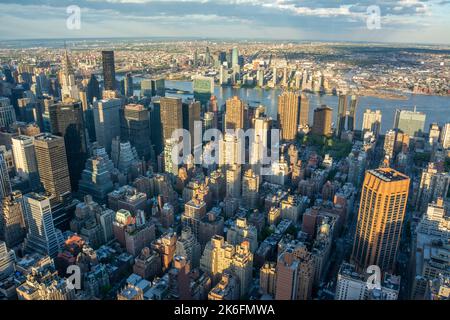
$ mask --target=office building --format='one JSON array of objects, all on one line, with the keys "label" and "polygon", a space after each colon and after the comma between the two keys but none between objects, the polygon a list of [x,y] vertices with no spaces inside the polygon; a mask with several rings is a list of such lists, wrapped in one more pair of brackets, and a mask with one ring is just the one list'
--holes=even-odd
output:
[{"label": "office building", "polygon": [[380,133],[381,129],[381,124],[382,114],[380,110],[376,110],[372,111],[371,109],[366,109],[363,115],[363,122],[362,127],[363,135],[367,132],[372,132],[376,138],[377,137],[378,137]]},{"label": "office building", "polygon": [[336,126],[336,136],[340,139],[342,132],[345,132],[347,113],[347,95],[343,94],[339,94],[338,107],[338,112]]},{"label": "office building", "polygon": [[14,264],[16,260],[15,252],[12,250],[8,251],[8,247],[4,241],[0,241],[0,280],[6,279],[7,278],[14,273],[15,269]]},{"label": "office building", "polygon": [[14,162],[17,174],[21,177],[28,180],[31,188],[33,191],[39,187],[39,176],[34,146],[33,138],[23,135],[19,135],[12,138],[12,147],[14,158]]},{"label": "office building", "polygon": [[8,168],[5,155],[5,152],[1,151],[0,152],[0,199],[2,199],[6,197],[10,194],[12,190],[11,187],[11,183],[9,175]]},{"label": "office building", "polygon": [[151,136],[150,127],[150,115],[149,110],[142,105],[138,104],[128,104],[121,110],[122,116],[120,117],[121,121],[121,141],[130,141],[136,150],[139,158],[150,159],[151,155],[151,148],[150,134]]},{"label": "office building", "polygon": [[79,99],[80,97],[79,93],[79,89],[76,83],[75,78],[75,74],[74,69],[70,60],[67,48],[64,53],[64,56],[62,60],[62,69],[60,74],[61,84],[61,96],[63,101],[66,99]]},{"label": "office building", "polygon": [[225,130],[228,129],[236,130],[239,129],[244,129],[245,113],[245,105],[243,101],[239,99],[239,97],[235,96],[226,100],[225,126]]},{"label": "office building", "polygon": [[44,188],[51,196],[52,205],[56,202],[64,202],[65,198],[70,196],[71,188],[69,172],[65,147],[64,138],[46,133],[42,133],[34,137],[34,143],[37,163],[41,182]]},{"label": "office building", "polygon": [[15,111],[13,105],[11,105],[9,98],[5,97],[0,97],[0,128],[7,128],[13,123],[16,121],[16,116]]},{"label": "office building", "polygon": [[347,130],[353,132],[355,128],[356,117],[356,113],[358,102],[358,98],[356,95],[352,95],[350,100],[350,104],[347,119]]},{"label": "office building", "polygon": [[56,124],[53,128],[53,134],[64,138],[65,147],[72,190],[77,192],[78,188],[78,183],[85,163],[87,151],[87,142],[86,138],[83,111],[81,103],[80,101],[72,102],[67,101],[67,102],[57,105],[54,115],[56,119],[54,123]]},{"label": "office building", "polygon": [[99,83],[95,74],[91,74],[91,75],[88,82],[86,90],[86,95],[87,101],[90,105],[91,104],[93,103],[94,99],[99,100],[102,98]]},{"label": "office building", "polygon": [[23,199],[25,216],[27,223],[28,231],[24,245],[25,252],[37,252],[43,255],[48,255],[51,257],[56,257],[59,249],[59,244],[57,235],[53,220],[49,198],[40,194],[34,193],[31,193],[24,195]]},{"label": "office building", "polygon": [[414,108],[414,111],[406,110],[401,110],[397,109],[395,114],[394,123],[394,128],[397,129],[403,133],[408,135],[412,137],[424,134],[425,117],[426,118],[425,113],[417,112]]},{"label": "office building", "polygon": [[175,130],[183,129],[183,123],[182,100],[179,98],[172,98],[164,97],[160,99],[160,112],[162,128],[162,141],[166,142],[167,139],[171,139],[173,134]]},{"label": "office building", "polygon": [[113,138],[120,136],[120,116],[119,111],[122,105],[122,100],[117,98],[111,99],[106,99],[95,101],[93,105],[93,110],[96,139],[97,143],[104,147],[109,154],[111,151],[111,146]]},{"label": "office building", "polygon": [[327,137],[331,136],[331,131],[332,117],[333,109],[327,106],[323,106],[314,110],[314,114],[313,125],[311,132],[316,135],[327,136]]},{"label": "office building", "polygon": [[122,81],[123,81],[123,94],[127,97],[132,97],[134,92],[133,82],[133,78],[131,73],[127,73]]},{"label": "office building", "polygon": [[143,79],[141,82],[141,96],[144,96],[150,98],[156,96],[160,97],[164,97],[165,95],[165,80],[161,78],[162,79]]},{"label": "office building", "polygon": [[450,147],[450,123],[446,123],[442,128],[440,136],[440,141],[444,149],[449,149]]},{"label": "office building", "polygon": [[[183,129],[187,130],[190,134],[191,140],[191,150],[195,150],[193,149],[199,146],[194,145],[194,139],[196,129],[199,134],[202,127],[201,122],[201,106],[199,101],[192,100],[188,100],[182,103],[183,127]],[[201,145],[198,147],[200,147],[201,149]]]},{"label": "office building", "polygon": [[351,261],[357,266],[358,270],[364,270],[371,265],[378,265],[382,271],[393,271],[395,264],[406,209],[410,180],[406,175],[389,168],[381,168],[366,171],[362,189],[360,205],[358,214],[357,225]]},{"label": "office building", "polygon": [[114,51],[102,51],[102,63],[103,69],[104,89],[107,90],[111,90],[113,91],[117,89],[116,87],[115,66]]},{"label": "office building", "polygon": [[0,240],[4,241],[7,247],[11,248],[22,243],[26,233],[26,228],[24,216],[23,201],[22,194],[18,191],[13,191],[9,196],[2,199],[2,211],[0,214]]},{"label": "office building", "polygon": [[110,159],[104,148],[99,147],[99,148],[94,149],[93,156],[88,159],[87,160],[79,182],[79,191],[80,195],[91,195],[94,200],[102,204],[106,202],[107,196],[113,189],[113,184],[111,174],[114,168],[113,162]]},{"label": "office building", "polygon": [[297,93],[293,92],[283,92],[278,98],[278,112],[279,124],[281,131],[281,135],[282,139],[288,141],[295,140],[298,130],[298,124],[300,101],[300,97]]},{"label": "office building", "polygon": [[298,124],[299,122],[300,127],[304,128],[305,127],[309,125],[309,98],[305,95],[307,94],[301,94],[300,99],[300,110]]}]

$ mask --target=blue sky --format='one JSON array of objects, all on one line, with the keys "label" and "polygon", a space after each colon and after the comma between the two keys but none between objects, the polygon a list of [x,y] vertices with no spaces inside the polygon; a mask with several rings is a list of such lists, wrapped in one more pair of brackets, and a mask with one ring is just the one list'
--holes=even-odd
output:
[{"label": "blue sky", "polygon": [[[84,38],[91,37],[153,37],[157,36],[253,39],[362,41],[375,42],[436,43],[450,44],[450,0],[341,0],[176,0],[81,0],[77,1],[57,0],[24,0],[18,1],[0,0],[0,39]],[[81,30],[66,29],[67,6],[77,4],[81,9]],[[381,11],[381,29],[368,29],[367,24],[367,7],[377,5]]]}]

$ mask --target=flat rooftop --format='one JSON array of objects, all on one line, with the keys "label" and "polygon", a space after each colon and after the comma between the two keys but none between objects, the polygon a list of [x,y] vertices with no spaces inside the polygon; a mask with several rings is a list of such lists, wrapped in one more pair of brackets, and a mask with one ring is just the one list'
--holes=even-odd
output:
[{"label": "flat rooftop", "polygon": [[380,169],[369,170],[370,173],[380,179],[387,182],[399,181],[403,180],[407,180],[410,178],[409,177],[393,169],[389,168],[378,168]]}]

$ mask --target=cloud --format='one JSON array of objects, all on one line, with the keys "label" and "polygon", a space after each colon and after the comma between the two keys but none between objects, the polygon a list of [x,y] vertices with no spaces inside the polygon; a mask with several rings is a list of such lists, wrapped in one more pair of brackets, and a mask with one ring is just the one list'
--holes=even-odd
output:
[{"label": "cloud", "polygon": [[[449,30],[450,0],[339,0],[155,0],[80,0],[76,2],[82,9],[82,30],[78,32],[70,32],[65,29],[66,7],[75,3],[70,0],[48,0],[44,2],[35,0],[23,0],[19,3],[11,0],[0,0],[0,19],[4,22],[0,26],[0,38],[103,37],[146,36],[203,37],[261,37],[301,40],[306,39],[374,41],[374,39],[392,39],[394,30],[403,36],[397,40],[412,42],[419,38],[431,42],[450,42],[444,31]],[[380,6],[382,28],[378,30],[367,30],[366,21],[368,16],[367,8],[372,5]]]}]

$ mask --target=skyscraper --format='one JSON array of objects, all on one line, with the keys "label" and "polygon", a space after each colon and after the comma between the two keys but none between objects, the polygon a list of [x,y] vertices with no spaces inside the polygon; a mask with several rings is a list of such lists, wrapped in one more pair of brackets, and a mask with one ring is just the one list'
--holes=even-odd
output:
[{"label": "skyscraper", "polygon": [[150,125],[149,110],[142,105],[138,104],[128,104],[121,110],[122,114],[121,121],[121,137],[122,141],[129,141],[135,147],[139,157],[141,158],[150,159],[151,154]]},{"label": "skyscraper", "polygon": [[6,162],[4,153],[0,150],[0,199],[2,199],[10,194],[12,190],[11,188],[11,184],[9,176],[7,164]]},{"label": "skyscraper", "polygon": [[104,89],[107,90],[116,90],[115,66],[114,52],[115,51],[102,51],[102,61],[103,69]]},{"label": "skyscraper", "polygon": [[33,138],[24,135],[20,135],[12,138],[11,140],[12,144],[12,148],[14,156],[14,162],[16,169],[17,174],[21,177],[25,179],[29,179],[31,188],[34,189],[39,186],[39,175],[36,160],[36,154],[34,150]]},{"label": "skyscraper", "polygon": [[345,129],[346,122],[347,108],[347,97],[344,93],[339,95],[338,106],[338,112],[336,126],[336,134],[339,139],[342,133]]},{"label": "skyscraper", "polygon": [[201,115],[201,106],[199,101],[191,100],[182,103],[183,125],[184,130],[188,130],[191,136],[191,149],[193,149],[197,146],[194,146],[194,141],[195,125],[197,125],[197,130],[201,129],[200,117]]},{"label": "skyscraper", "polygon": [[124,95],[128,97],[134,96],[133,95],[134,91],[133,82],[133,78],[131,73],[127,73],[124,79]]},{"label": "skyscraper", "polygon": [[23,201],[22,194],[18,191],[14,191],[7,197],[2,199],[2,211],[0,214],[0,239],[6,243],[7,247],[11,248],[21,243],[25,236],[25,224],[23,208]]},{"label": "skyscraper", "polygon": [[0,97],[0,129],[1,127],[5,128],[10,126],[9,125],[16,121],[16,116],[14,108],[11,104],[9,99],[5,97]]},{"label": "skyscraper", "polygon": [[440,141],[444,149],[449,149],[450,147],[450,123],[446,123],[443,127],[441,131],[440,137]]},{"label": "skyscraper", "polygon": [[36,193],[29,193],[24,196],[24,206],[25,216],[27,221],[28,231],[24,246],[26,252],[37,252],[43,255],[48,255],[54,258],[57,254],[59,249],[59,245],[56,232],[54,225],[49,198]]},{"label": "skyscraper", "polygon": [[370,131],[371,132],[377,137],[379,136],[381,129],[381,124],[382,114],[380,110],[377,110],[373,111],[370,109],[366,109],[363,115],[363,121],[362,128],[363,134]]},{"label": "skyscraper", "polygon": [[0,280],[2,280],[14,273],[14,264],[16,259],[15,252],[12,250],[7,251],[9,250],[5,242],[1,241],[0,242]]},{"label": "skyscraper", "polygon": [[56,110],[54,114],[56,118],[54,122],[56,125],[53,129],[53,134],[60,136],[64,138],[65,147],[72,190],[77,192],[78,188],[78,183],[86,160],[87,146],[83,113],[82,106],[80,101],[67,101],[64,103],[56,105]]},{"label": "skyscraper", "polygon": [[305,126],[309,125],[309,100],[306,94],[301,94],[300,101],[300,106],[299,121],[298,121],[300,126],[303,127],[307,127]]},{"label": "skyscraper", "polygon": [[331,130],[332,116],[333,110],[329,107],[324,105],[314,110],[314,117],[312,131],[313,134],[325,136],[331,136]]},{"label": "skyscraper", "polygon": [[70,196],[71,191],[70,179],[66,153],[64,139],[60,137],[46,133],[43,133],[35,136],[34,141],[37,163],[41,182],[47,192],[51,193],[51,198],[52,204],[59,202],[63,202],[66,197]]},{"label": "skyscraper", "polygon": [[394,124],[394,128],[399,130],[403,133],[407,134],[412,137],[423,134],[424,132],[424,128],[426,115],[422,112],[418,112],[414,109],[413,111],[407,110],[401,110],[397,109],[395,115]]},{"label": "skyscraper", "polygon": [[179,98],[174,98],[164,97],[160,99],[160,110],[162,129],[162,141],[165,143],[167,139],[171,139],[174,131],[178,129],[183,129],[183,123],[182,100]]},{"label": "skyscraper", "polygon": [[113,184],[111,174],[114,168],[113,162],[110,159],[104,148],[96,148],[94,152],[93,156],[87,160],[79,182],[79,191],[80,195],[90,195],[96,201],[102,204],[106,202],[107,194],[113,190]]},{"label": "skyscraper", "polygon": [[237,47],[233,47],[231,51],[231,66],[233,69],[237,66],[239,65],[239,52]]},{"label": "skyscraper", "polygon": [[244,129],[244,122],[245,106],[243,101],[238,98],[240,97],[234,96],[234,97],[226,100],[226,104],[225,125],[225,129],[231,129],[235,130],[240,129]]},{"label": "skyscraper", "polygon": [[362,190],[355,237],[351,261],[357,266],[359,270],[364,270],[371,265],[378,265],[382,271],[391,271],[394,269],[398,247],[402,230],[409,189],[410,179],[405,175],[390,168],[381,168],[367,171],[365,177]]},{"label": "skyscraper", "polygon": [[283,140],[295,140],[298,129],[298,122],[300,102],[300,97],[297,93],[293,92],[283,92],[278,99],[278,113],[279,121],[281,132],[281,136]]},{"label": "skyscraper", "polygon": [[60,74],[61,84],[61,95],[63,100],[68,98],[75,99],[79,99],[79,90],[75,80],[75,73],[73,67],[71,63],[67,49],[66,48],[62,62],[62,70]]},{"label": "skyscraper", "polygon": [[108,153],[112,152],[111,151],[111,146],[113,138],[120,136],[120,121],[119,110],[122,105],[122,100],[117,98],[111,99],[101,100],[94,102],[93,109],[95,128],[96,140],[99,144],[105,148]]},{"label": "skyscraper", "polygon": [[100,86],[95,74],[91,74],[87,86],[86,95],[87,93],[87,100],[89,104],[92,104],[95,97],[99,101],[101,98]]},{"label": "skyscraper", "polygon": [[348,113],[347,126],[347,130],[352,131],[354,131],[355,126],[356,114],[357,106],[358,102],[358,98],[356,95],[352,95],[351,97],[350,104],[350,108]]}]

